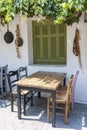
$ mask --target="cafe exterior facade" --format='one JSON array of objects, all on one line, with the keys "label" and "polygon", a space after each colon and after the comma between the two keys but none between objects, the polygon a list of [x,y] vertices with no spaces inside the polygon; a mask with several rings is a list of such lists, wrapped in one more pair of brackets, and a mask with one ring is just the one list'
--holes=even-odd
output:
[{"label": "cafe exterior facade", "polygon": [[[80,72],[76,85],[75,94],[75,102],[87,104],[87,90],[86,92],[87,86],[86,82],[87,80],[87,35],[87,22],[84,22],[84,15],[81,16],[79,24],[75,23],[74,24],[69,26],[67,25],[60,27],[60,25],[55,25],[50,26],[50,24],[36,23],[37,18],[28,18],[30,19],[25,18],[25,21],[21,20],[20,16],[16,15],[14,20],[9,23],[9,31],[12,32],[13,36],[13,41],[10,43],[6,43],[4,37],[7,30],[7,26],[6,25],[4,26],[0,25],[0,66],[4,66],[4,65],[8,64],[8,71],[11,70],[15,70],[19,68],[21,66],[27,66],[29,75],[37,71],[43,71],[62,72],[67,73],[66,82],[66,84],[68,80],[71,75],[71,74],[75,74],[78,69]],[[79,62],[79,56],[77,56],[73,53],[73,49],[75,34],[77,28],[79,31],[79,40],[80,54],[80,58],[81,62]],[[20,36],[23,40],[23,44],[17,48],[16,43],[15,45],[16,35],[17,25],[19,25]],[[45,40],[41,41],[45,44],[40,46],[40,40],[43,39]],[[47,94],[43,92],[42,96],[47,96]],[[49,47],[51,46],[52,56]],[[57,44],[53,44],[49,45],[52,42]],[[60,49],[60,51],[57,52],[57,49]],[[18,52],[20,55],[20,57],[18,57]],[[48,34],[45,34],[47,30]],[[57,56],[57,59],[53,58]],[[51,32],[50,30],[49,32],[50,28],[51,26]],[[61,45],[60,42],[64,44]],[[36,43],[36,47],[35,45],[34,43]],[[58,47],[57,45],[59,42]],[[64,30],[64,32],[61,31]],[[34,33],[36,32],[37,34]],[[55,39],[56,36],[56,41]],[[56,54],[55,52],[56,49]]]}]

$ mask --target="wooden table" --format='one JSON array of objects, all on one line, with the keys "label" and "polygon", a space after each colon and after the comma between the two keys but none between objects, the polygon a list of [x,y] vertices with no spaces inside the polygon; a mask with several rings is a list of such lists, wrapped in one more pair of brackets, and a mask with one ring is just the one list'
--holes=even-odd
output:
[{"label": "wooden table", "polygon": [[59,87],[62,81],[64,82],[65,85],[65,83],[66,73],[62,73],[50,72],[39,71],[31,75],[16,82],[18,95],[18,118],[21,119],[21,97],[20,90],[23,89],[28,89],[33,91],[42,92],[40,91],[45,92],[53,93],[52,94],[52,100],[53,98],[52,103],[52,126],[55,127],[56,117],[55,111],[56,91],[58,87]]}]

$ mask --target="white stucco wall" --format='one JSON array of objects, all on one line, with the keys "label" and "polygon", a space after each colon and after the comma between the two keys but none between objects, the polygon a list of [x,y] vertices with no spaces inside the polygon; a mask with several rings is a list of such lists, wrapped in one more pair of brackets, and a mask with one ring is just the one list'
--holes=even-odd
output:
[{"label": "white stucco wall", "polygon": [[[12,43],[8,44],[4,41],[4,34],[5,34],[7,30],[7,26],[4,26],[4,28],[1,24],[0,27],[0,66],[7,64],[8,64],[8,69],[10,70],[14,70],[18,68],[19,66],[24,65],[22,66],[28,65],[28,48],[27,33],[27,20],[23,21],[21,21],[21,18],[17,15],[14,20],[15,21],[11,21],[9,24],[9,31],[11,31],[13,33],[14,37],[14,41]],[[15,33],[16,29],[16,25],[19,24],[21,25],[19,25],[20,31],[20,35],[23,39],[24,44],[23,45],[23,46],[19,48],[20,53],[21,57],[21,59],[17,58],[16,50],[15,46],[16,32]]]},{"label": "white stucco wall", "polygon": [[[71,26],[68,26],[67,29],[67,64],[66,66],[50,65],[32,65],[33,61],[33,57],[32,42],[32,19],[28,19],[28,22],[27,20],[23,21],[20,20],[19,16],[16,16],[13,22],[12,20],[9,25],[10,31],[12,31],[14,35],[14,40],[15,38],[15,36],[16,24],[20,24],[20,28],[21,36],[22,37],[24,42],[23,46],[18,49],[20,49],[21,59],[18,59],[16,55],[15,42],[15,40],[10,44],[5,43],[3,37],[6,31],[6,26],[4,27],[3,28],[0,24],[0,66],[7,64],[8,64],[9,68],[7,69],[12,70],[14,70],[18,68],[20,66],[28,66],[28,73],[30,74],[36,71],[41,70],[48,71],[65,72],[67,73],[67,79],[68,79],[70,75],[75,73],[77,69],[78,71],[79,69],[80,73],[77,82],[75,94],[75,100],[76,102],[85,103],[87,104],[87,83],[86,85],[87,77],[87,61],[86,57],[87,53],[87,23],[84,23],[83,16],[82,16],[80,21],[79,24],[76,24],[76,23]],[[74,56],[73,52],[72,54],[73,40],[75,35],[75,31],[77,25],[80,31],[81,41],[80,39],[81,56],[83,69],[83,73],[80,67],[78,60],[78,57]]]}]

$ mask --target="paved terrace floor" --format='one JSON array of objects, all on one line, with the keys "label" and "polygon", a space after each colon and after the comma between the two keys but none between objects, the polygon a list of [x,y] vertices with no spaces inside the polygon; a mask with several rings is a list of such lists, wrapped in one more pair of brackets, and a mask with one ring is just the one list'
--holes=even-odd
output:
[{"label": "paved terrace floor", "polygon": [[64,120],[63,116],[61,116],[57,115],[56,123],[56,127],[54,128],[53,129],[51,123],[47,123],[46,110],[47,99],[45,98],[39,98],[39,100],[36,96],[34,99],[34,106],[29,108],[29,106],[27,109],[26,116],[22,116],[22,119],[20,120],[18,119],[17,114],[17,108],[15,103],[15,111],[13,112],[11,112],[10,107],[10,102],[8,101],[0,100],[0,130],[87,130],[87,105],[81,104],[79,104],[75,103],[75,107],[73,112],[70,112],[69,122],[68,125],[66,125],[64,124]]}]

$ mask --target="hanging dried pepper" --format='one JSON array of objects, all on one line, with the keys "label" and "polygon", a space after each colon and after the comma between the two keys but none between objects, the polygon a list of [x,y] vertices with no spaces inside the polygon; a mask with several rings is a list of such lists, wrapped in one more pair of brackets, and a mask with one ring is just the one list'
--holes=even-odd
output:
[{"label": "hanging dried pepper", "polygon": [[79,63],[82,70],[81,56],[79,43],[80,37],[80,32],[78,28],[76,28],[74,40],[73,45],[73,51],[74,55],[79,57]]}]

